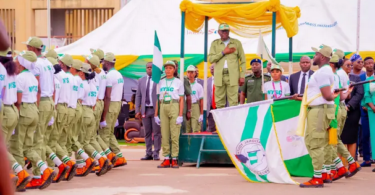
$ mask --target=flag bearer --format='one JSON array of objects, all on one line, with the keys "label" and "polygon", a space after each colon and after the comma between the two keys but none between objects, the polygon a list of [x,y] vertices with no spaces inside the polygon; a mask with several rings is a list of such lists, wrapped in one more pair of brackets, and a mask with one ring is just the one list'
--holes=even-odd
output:
[{"label": "flag bearer", "polygon": [[187,74],[191,88],[192,92],[191,97],[192,104],[191,111],[191,116],[190,120],[186,122],[186,132],[189,133],[194,132],[199,132],[201,128],[201,123],[203,120],[203,88],[198,82],[197,84],[195,77],[197,75],[195,66],[191,65],[187,67]]},{"label": "flag bearer", "polygon": [[[3,120],[1,124],[3,135],[5,139],[5,143],[9,146],[10,139],[14,129],[17,126],[19,114],[18,110],[15,105],[17,101],[16,73],[16,65],[13,60],[11,50],[6,50],[8,51],[0,52],[0,66],[6,70],[6,74],[4,82],[5,86],[4,94],[2,95],[3,99],[3,106],[2,108],[3,112],[2,116]],[[12,169],[17,176],[18,177],[18,181],[16,185],[16,191],[23,191],[28,183],[30,182],[32,178],[22,167],[15,159],[12,154],[8,150],[8,156],[10,163]]]},{"label": "flag bearer", "polygon": [[[82,113],[82,129],[81,127],[83,138],[83,146],[84,150],[94,158],[98,160],[100,168],[96,174],[100,176],[106,173],[109,162],[101,148],[98,143],[96,139],[96,129],[94,113],[93,109],[96,103],[97,96],[98,94],[96,86],[94,80],[95,75],[92,71],[91,66],[85,63],[82,67],[82,71],[84,74],[82,85],[83,83],[83,93],[84,93],[82,101],[83,112]],[[86,162],[86,166],[78,166],[80,167],[77,171],[77,176],[86,176],[90,172],[92,168],[92,163],[87,165],[87,160],[83,157],[82,157]],[[83,163],[77,162],[81,165]]]},{"label": "flag bearer", "polygon": [[300,187],[306,188],[317,187],[322,187],[324,186],[322,178],[322,169],[324,161],[324,149],[328,144],[328,129],[331,121],[335,118],[334,100],[338,95],[338,93],[334,93],[333,87],[334,81],[334,75],[331,68],[328,64],[332,55],[332,51],[331,47],[325,45],[321,45],[319,50],[315,48],[312,48],[316,53],[314,57],[314,65],[319,65],[319,70],[312,75],[307,86],[307,90],[304,95],[307,95],[307,103],[309,103],[307,109],[307,124],[305,136],[305,141],[306,147],[311,157],[314,170],[313,178],[310,181],[300,184]]},{"label": "flag bearer", "polygon": [[[99,126],[101,118],[104,108],[104,100],[106,88],[106,72],[108,72],[108,70],[104,70],[98,65],[94,70],[96,76],[95,77],[96,84],[98,92],[98,99],[96,104],[94,113],[96,121],[95,121],[97,126],[96,129],[99,130]],[[111,163],[111,167],[117,161],[118,157],[111,151],[109,147],[103,140],[99,134],[97,136],[97,140],[100,145],[104,151]],[[90,49],[92,55],[96,55],[100,59],[100,63],[103,63],[104,59],[105,61],[105,56],[103,50],[99,49],[96,50]]]},{"label": "flag bearer", "polygon": [[34,188],[44,189],[48,187],[51,183],[56,174],[56,172],[45,164],[42,159],[34,149],[35,144],[34,140],[34,136],[38,123],[39,118],[37,105],[36,107],[38,88],[38,82],[34,75],[29,70],[34,69],[35,63],[37,61],[37,57],[34,52],[28,51],[22,51],[17,57],[18,68],[20,72],[16,78],[17,96],[17,100],[16,104],[19,111],[19,118],[17,126],[14,133],[11,138],[10,151],[19,164],[24,165],[24,156],[34,165],[32,169],[39,168],[41,171],[34,171],[34,177],[26,187],[28,189],[36,189]]},{"label": "flag bearer", "polygon": [[118,158],[113,167],[123,166],[127,164],[126,160],[123,156],[115,136],[114,135],[114,127],[121,109],[121,102],[123,94],[123,89],[124,81],[122,75],[114,67],[116,59],[114,54],[109,52],[105,54],[103,66],[103,70],[108,70],[106,84],[106,88],[104,102],[104,108],[103,113],[101,118],[99,134],[103,140],[112,150]]},{"label": "flag bearer", "polygon": [[[183,121],[184,90],[184,86],[183,82],[179,79],[174,77],[174,73],[176,70],[175,62],[171,61],[167,61],[164,65],[166,77],[160,81],[158,85],[160,90],[157,92],[160,96],[159,95],[160,109],[156,101],[155,118],[155,122],[159,125],[161,125],[162,141],[162,145],[164,160],[157,168],[179,168],[178,164],[177,159],[179,151],[179,137],[181,125]],[[160,118],[159,120],[158,113],[159,108],[160,110]]]}]

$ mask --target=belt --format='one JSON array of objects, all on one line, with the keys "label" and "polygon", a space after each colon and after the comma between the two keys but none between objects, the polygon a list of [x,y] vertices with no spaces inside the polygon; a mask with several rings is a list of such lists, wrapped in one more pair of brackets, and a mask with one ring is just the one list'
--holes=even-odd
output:
[{"label": "belt", "polygon": [[41,97],[40,100],[43,101],[51,100],[51,97]]},{"label": "belt", "polygon": [[4,104],[5,107],[12,107],[14,105],[12,104],[10,105]]},{"label": "belt", "polygon": [[24,105],[24,104],[29,105],[35,105],[35,102],[33,103],[22,102],[21,104]]},{"label": "belt", "polygon": [[224,68],[223,70],[223,74],[229,74],[228,68]]},{"label": "belt", "polygon": [[198,102],[194,102],[196,103],[191,103],[194,104],[198,104]]},{"label": "belt", "polygon": [[57,103],[62,105],[64,106],[67,106],[67,103]]},{"label": "belt", "polygon": [[85,105],[82,106],[87,107],[93,109],[93,106]]},{"label": "belt", "polygon": [[309,109],[322,108],[326,107],[327,108],[333,108],[336,106],[333,104],[322,104],[322,105],[308,106]]},{"label": "belt", "polygon": [[174,99],[170,101],[166,101],[162,100],[161,103],[162,104],[168,104],[175,103],[179,103],[179,100],[176,100]]}]

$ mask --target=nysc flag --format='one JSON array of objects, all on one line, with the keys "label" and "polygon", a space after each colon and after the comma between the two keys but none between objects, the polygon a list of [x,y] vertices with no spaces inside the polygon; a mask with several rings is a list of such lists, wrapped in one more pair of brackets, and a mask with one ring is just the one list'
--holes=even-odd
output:
[{"label": "nysc flag", "polygon": [[[219,135],[233,163],[242,176],[252,182],[270,182],[275,183],[298,184],[291,177],[291,175],[298,176],[313,176],[313,171],[311,159],[308,154],[302,137],[295,136],[296,123],[289,123],[293,121],[298,121],[299,108],[300,102],[288,100],[273,103],[273,99],[264,101],[215,110],[212,111],[218,129]],[[292,111],[288,114],[289,110],[283,110],[288,108],[296,111]],[[283,156],[287,157],[284,160]]]}]

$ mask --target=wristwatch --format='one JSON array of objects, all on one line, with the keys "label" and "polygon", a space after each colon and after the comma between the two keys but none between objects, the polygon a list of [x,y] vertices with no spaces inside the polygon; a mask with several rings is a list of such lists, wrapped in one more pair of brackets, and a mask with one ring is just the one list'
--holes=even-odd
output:
[{"label": "wristwatch", "polygon": [[223,51],[221,52],[223,56],[225,56],[224,52]]}]

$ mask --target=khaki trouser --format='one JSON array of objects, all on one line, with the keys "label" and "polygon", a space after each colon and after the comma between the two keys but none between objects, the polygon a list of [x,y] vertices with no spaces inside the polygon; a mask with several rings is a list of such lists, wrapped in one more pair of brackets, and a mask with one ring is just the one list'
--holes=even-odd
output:
[{"label": "khaki trouser", "polygon": [[57,104],[57,113],[56,118],[54,123],[54,127],[50,138],[49,145],[50,145],[52,149],[61,160],[63,157],[68,155],[67,151],[63,149],[63,143],[60,143],[60,139],[62,134],[64,130],[64,128],[67,123],[68,115],[68,111],[67,104],[65,103],[61,103]]},{"label": "khaki trouser", "polygon": [[[104,101],[102,100],[98,100],[96,104],[94,113],[96,122],[96,130],[99,131],[99,126],[101,118],[104,108]],[[103,140],[99,134],[97,132],[96,137],[98,142],[102,149],[105,150],[109,148],[109,147]],[[121,107],[120,108],[121,110]],[[117,121],[117,118],[116,119]]]},{"label": "khaki trouser", "polygon": [[338,121],[338,143],[335,152],[339,154],[343,157],[347,159],[350,155],[349,151],[347,149],[343,143],[341,139],[341,135],[344,127],[347,116],[346,104],[345,106],[345,104],[341,102],[340,105],[339,110],[340,116],[339,114],[337,119]]},{"label": "khaki trouser", "polygon": [[305,137],[305,141],[306,147],[312,159],[312,163],[315,170],[321,170],[324,162],[324,149],[328,144],[328,133],[327,128],[329,127],[330,123],[335,117],[335,111],[334,106],[328,105],[319,105],[321,106],[309,107],[307,113],[307,125]]},{"label": "khaki trouser", "polygon": [[178,102],[172,102],[168,104],[164,103],[160,103],[160,112],[161,128],[162,142],[161,146],[163,151],[162,150],[162,154],[165,158],[170,156],[173,158],[177,158],[179,153],[179,138],[181,125],[176,125],[176,120],[179,114],[179,108],[180,106]]},{"label": "khaki trouser", "polygon": [[19,164],[23,166],[25,165],[24,156],[32,163],[33,171],[33,176],[40,176],[41,174],[37,164],[38,161],[42,160],[36,151],[34,147],[34,134],[37,128],[39,117],[38,109],[35,103],[30,104],[28,103],[23,103],[20,107],[20,115],[18,123],[14,133],[11,137],[10,147],[10,151]]},{"label": "khaki trouser", "polygon": [[82,148],[82,144],[80,143],[78,139],[82,126],[82,118],[83,108],[80,102],[77,102],[77,106],[75,110],[75,117],[72,122],[73,123],[72,128],[71,146],[72,151],[76,152],[80,149]]},{"label": "khaki trouser", "polygon": [[67,110],[67,117],[66,122],[63,126],[61,134],[60,133],[59,143],[61,147],[68,155],[69,156],[71,156],[71,150],[68,150],[68,148],[71,144],[71,140],[72,136],[71,135],[72,131],[71,126],[73,120],[75,116],[75,108],[72,108],[68,107]]},{"label": "khaki trouser", "polygon": [[99,129],[99,134],[103,140],[106,145],[109,146],[114,153],[117,154],[121,152],[119,145],[114,134],[114,127],[119,114],[121,109],[121,101],[114,102],[112,101],[109,106],[109,110],[106,116],[106,120],[107,126],[102,129]]},{"label": "khaki trouser", "polygon": [[85,136],[82,136],[82,142],[85,152],[92,156],[94,158],[98,151],[100,154],[102,151],[96,139],[96,126],[94,122],[95,122],[94,112],[92,107],[84,106],[83,105],[82,120],[82,134]]},{"label": "khaki trouser", "polygon": [[228,99],[229,105],[230,106],[234,106],[238,105],[238,94],[239,87],[238,85],[232,86],[230,85],[230,81],[229,74],[223,74],[222,79],[222,86],[215,86],[215,100],[217,108],[224,108],[226,104],[226,103]]},{"label": "khaki trouser", "polygon": [[[9,147],[10,141],[11,135],[12,137],[13,132],[16,127],[18,122],[19,114],[18,109],[13,105],[7,106],[9,105],[4,105],[6,106],[2,107],[3,112],[2,117],[3,115],[3,120],[1,124],[2,128],[3,135],[5,140],[5,144]],[[17,162],[16,160],[10,152],[8,150],[8,154],[7,154],[9,161],[10,159],[10,164],[11,166]]]},{"label": "khaki trouser", "polygon": [[39,119],[38,126],[35,132],[34,137],[34,148],[43,161],[46,161],[46,149],[48,140],[46,139],[45,138],[46,130],[48,126],[48,124],[51,119],[53,115],[54,109],[54,103],[51,97],[41,97],[39,105]]},{"label": "khaki trouser", "polygon": [[55,153],[56,148],[55,144],[57,144],[57,139],[54,138],[58,136],[58,131],[56,126],[57,122],[57,109],[55,109],[53,113],[54,121],[53,125],[47,127],[45,137],[45,143],[47,144],[46,151],[46,155],[47,159],[46,160],[50,168],[54,168],[55,164],[54,163],[49,157],[51,153]]},{"label": "khaki trouser", "polygon": [[195,132],[200,132],[201,128],[201,123],[199,123],[200,111],[200,109],[199,102],[192,104],[191,113],[191,119],[188,121],[186,121],[186,133],[190,133],[192,132],[197,133]]}]

